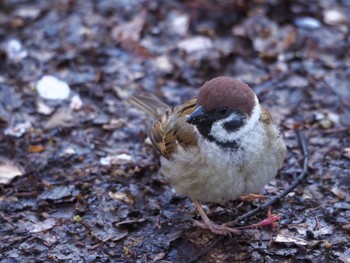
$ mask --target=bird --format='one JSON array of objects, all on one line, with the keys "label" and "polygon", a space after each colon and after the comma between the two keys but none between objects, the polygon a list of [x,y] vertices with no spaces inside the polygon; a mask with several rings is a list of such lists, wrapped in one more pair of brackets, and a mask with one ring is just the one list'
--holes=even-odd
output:
[{"label": "bird", "polygon": [[153,119],[148,131],[148,135],[152,143],[160,153],[160,162],[163,175],[179,195],[187,196],[192,200],[202,219],[202,223],[194,220],[196,226],[209,230],[215,234],[240,234],[239,229],[217,224],[208,217],[201,204],[205,202],[223,204],[231,200],[235,200],[244,195],[248,195],[257,191],[275,177],[278,171],[282,167],[286,152],[286,147],[278,126],[267,109],[261,105],[254,91],[245,82],[226,76],[220,76],[207,81],[200,87],[198,96],[178,106],[171,107],[152,94],[143,92],[128,99],[130,103],[147,114]]}]

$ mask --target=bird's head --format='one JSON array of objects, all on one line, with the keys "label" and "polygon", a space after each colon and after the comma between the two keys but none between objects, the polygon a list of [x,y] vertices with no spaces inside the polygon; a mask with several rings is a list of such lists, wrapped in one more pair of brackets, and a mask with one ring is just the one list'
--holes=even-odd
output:
[{"label": "bird's head", "polygon": [[217,77],[205,83],[200,89],[197,99],[197,105],[194,111],[187,117],[187,122],[196,126],[198,132],[203,138],[214,142],[223,147],[236,147],[242,135],[250,130],[254,129],[255,124],[259,121],[260,109],[258,100],[254,92],[247,84],[229,77]]}]

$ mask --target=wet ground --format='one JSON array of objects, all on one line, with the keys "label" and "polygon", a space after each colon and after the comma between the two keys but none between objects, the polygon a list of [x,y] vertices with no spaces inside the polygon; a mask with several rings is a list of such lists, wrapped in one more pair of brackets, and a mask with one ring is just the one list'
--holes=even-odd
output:
[{"label": "wet ground", "polygon": [[[107,0],[95,1],[44,1],[6,0],[0,2],[0,252],[1,262],[350,262],[350,138],[350,39],[349,34],[350,2],[328,0],[307,2],[303,1],[208,1],[204,0],[186,1]],[[199,217],[189,199],[176,194],[160,173],[158,154],[147,140],[147,118],[125,102],[127,97],[142,91],[153,92],[173,106],[197,95],[198,89],[206,80],[219,75],[228,75],[247,82],[256,92],[260,100],[279,121],[288,149],[285,164],[275,179],[260,191],[268,200],[282,193],[302,171],[304,156],[295,131],[301,131],[305,134],[309,156],[307,177],[292,191],[271,209],[281,217],[279,227],[247,230],[241,236],[219,237],[194,227],[191,221]],[[232,201],[224,206],[205,204],[209,215],[215,222],[228,222],[266,202],[256,200],[251,203]],[[265,218],[265,211],[243,220],[242,225],[256,222]]]}]

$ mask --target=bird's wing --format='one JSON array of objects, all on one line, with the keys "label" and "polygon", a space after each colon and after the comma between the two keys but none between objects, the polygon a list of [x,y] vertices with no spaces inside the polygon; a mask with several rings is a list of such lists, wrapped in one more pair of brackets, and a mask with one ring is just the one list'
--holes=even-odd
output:
[{"label": "bird's wing", "polygon": [[148,93],[140,93],[140,94],[130,97],[128,100],[129,103],[141,110],[151,117],[155,119],[159,118],[169,110],[170,110],[170,107],[159,99],[159,98],[152,94]]},{"label": "bird's wing", "polygon": [[195,132],[193,125],[186,123],[186,117],[192,113],[196,106],[196,99],[192,99],[183,104],[172,109],[166,112],[158,121],[154,123],[149,133],[149,136],[152,142],[162,155],[167,158],[171,160],[173,154],[176,150],[177,146],[179,145],[185,148],[197,146],[197,140]]},{"label": "bird's wing", "polygon": [[261,112],[260,113],[260,120],[266,124],[269,125],[269,124],[273,123],[273,120],[271,115],[269,111],[264,107],[260,105]]},{"label": "bird's wing", "polygon": [[193,125],[186,123],[186,117],[192,113],[196,105],[196,99],[192,99],[181,105],[171,109],[168,105],[162,102],[159,98],[152,94],[146,93],[140,93],[140,94],[133,96],[128,99],[128,102],[143,111],[154,119],[157,119],[149,129],[148,134],[153,144],[164,157],[171,159],[173,154],[176,150],[177,146],[179,145],[185,148],[192,147],[197,145],[197,140]]}]

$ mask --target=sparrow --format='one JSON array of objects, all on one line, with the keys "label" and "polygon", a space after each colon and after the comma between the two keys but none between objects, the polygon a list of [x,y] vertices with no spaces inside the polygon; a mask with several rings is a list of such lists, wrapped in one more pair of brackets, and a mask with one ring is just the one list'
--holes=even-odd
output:
[{"label": "sparrow", "polygon": [[197,226],[207,229],[216,234],[239,234],[240,230],[215,223],[209,219],[201,205],[201,202],[223,203],[257,191],[275,177],[284,160],[286,152],[286,147],[277,125],[273,120],[268,110],[262,106],[253,90],[245,83],[229,77],[221,76],[205,82],[199,91],[198,97],[190,100],[181,105],[171,108],[154,95],[142,93],[129,98],[129,102],[146,113],[154,119],[153,123],[148,132],[148,136],[161,155],[160,160],[162,172],[178,194],[187,196],[192,200],[204,222],[195,221]]}]

